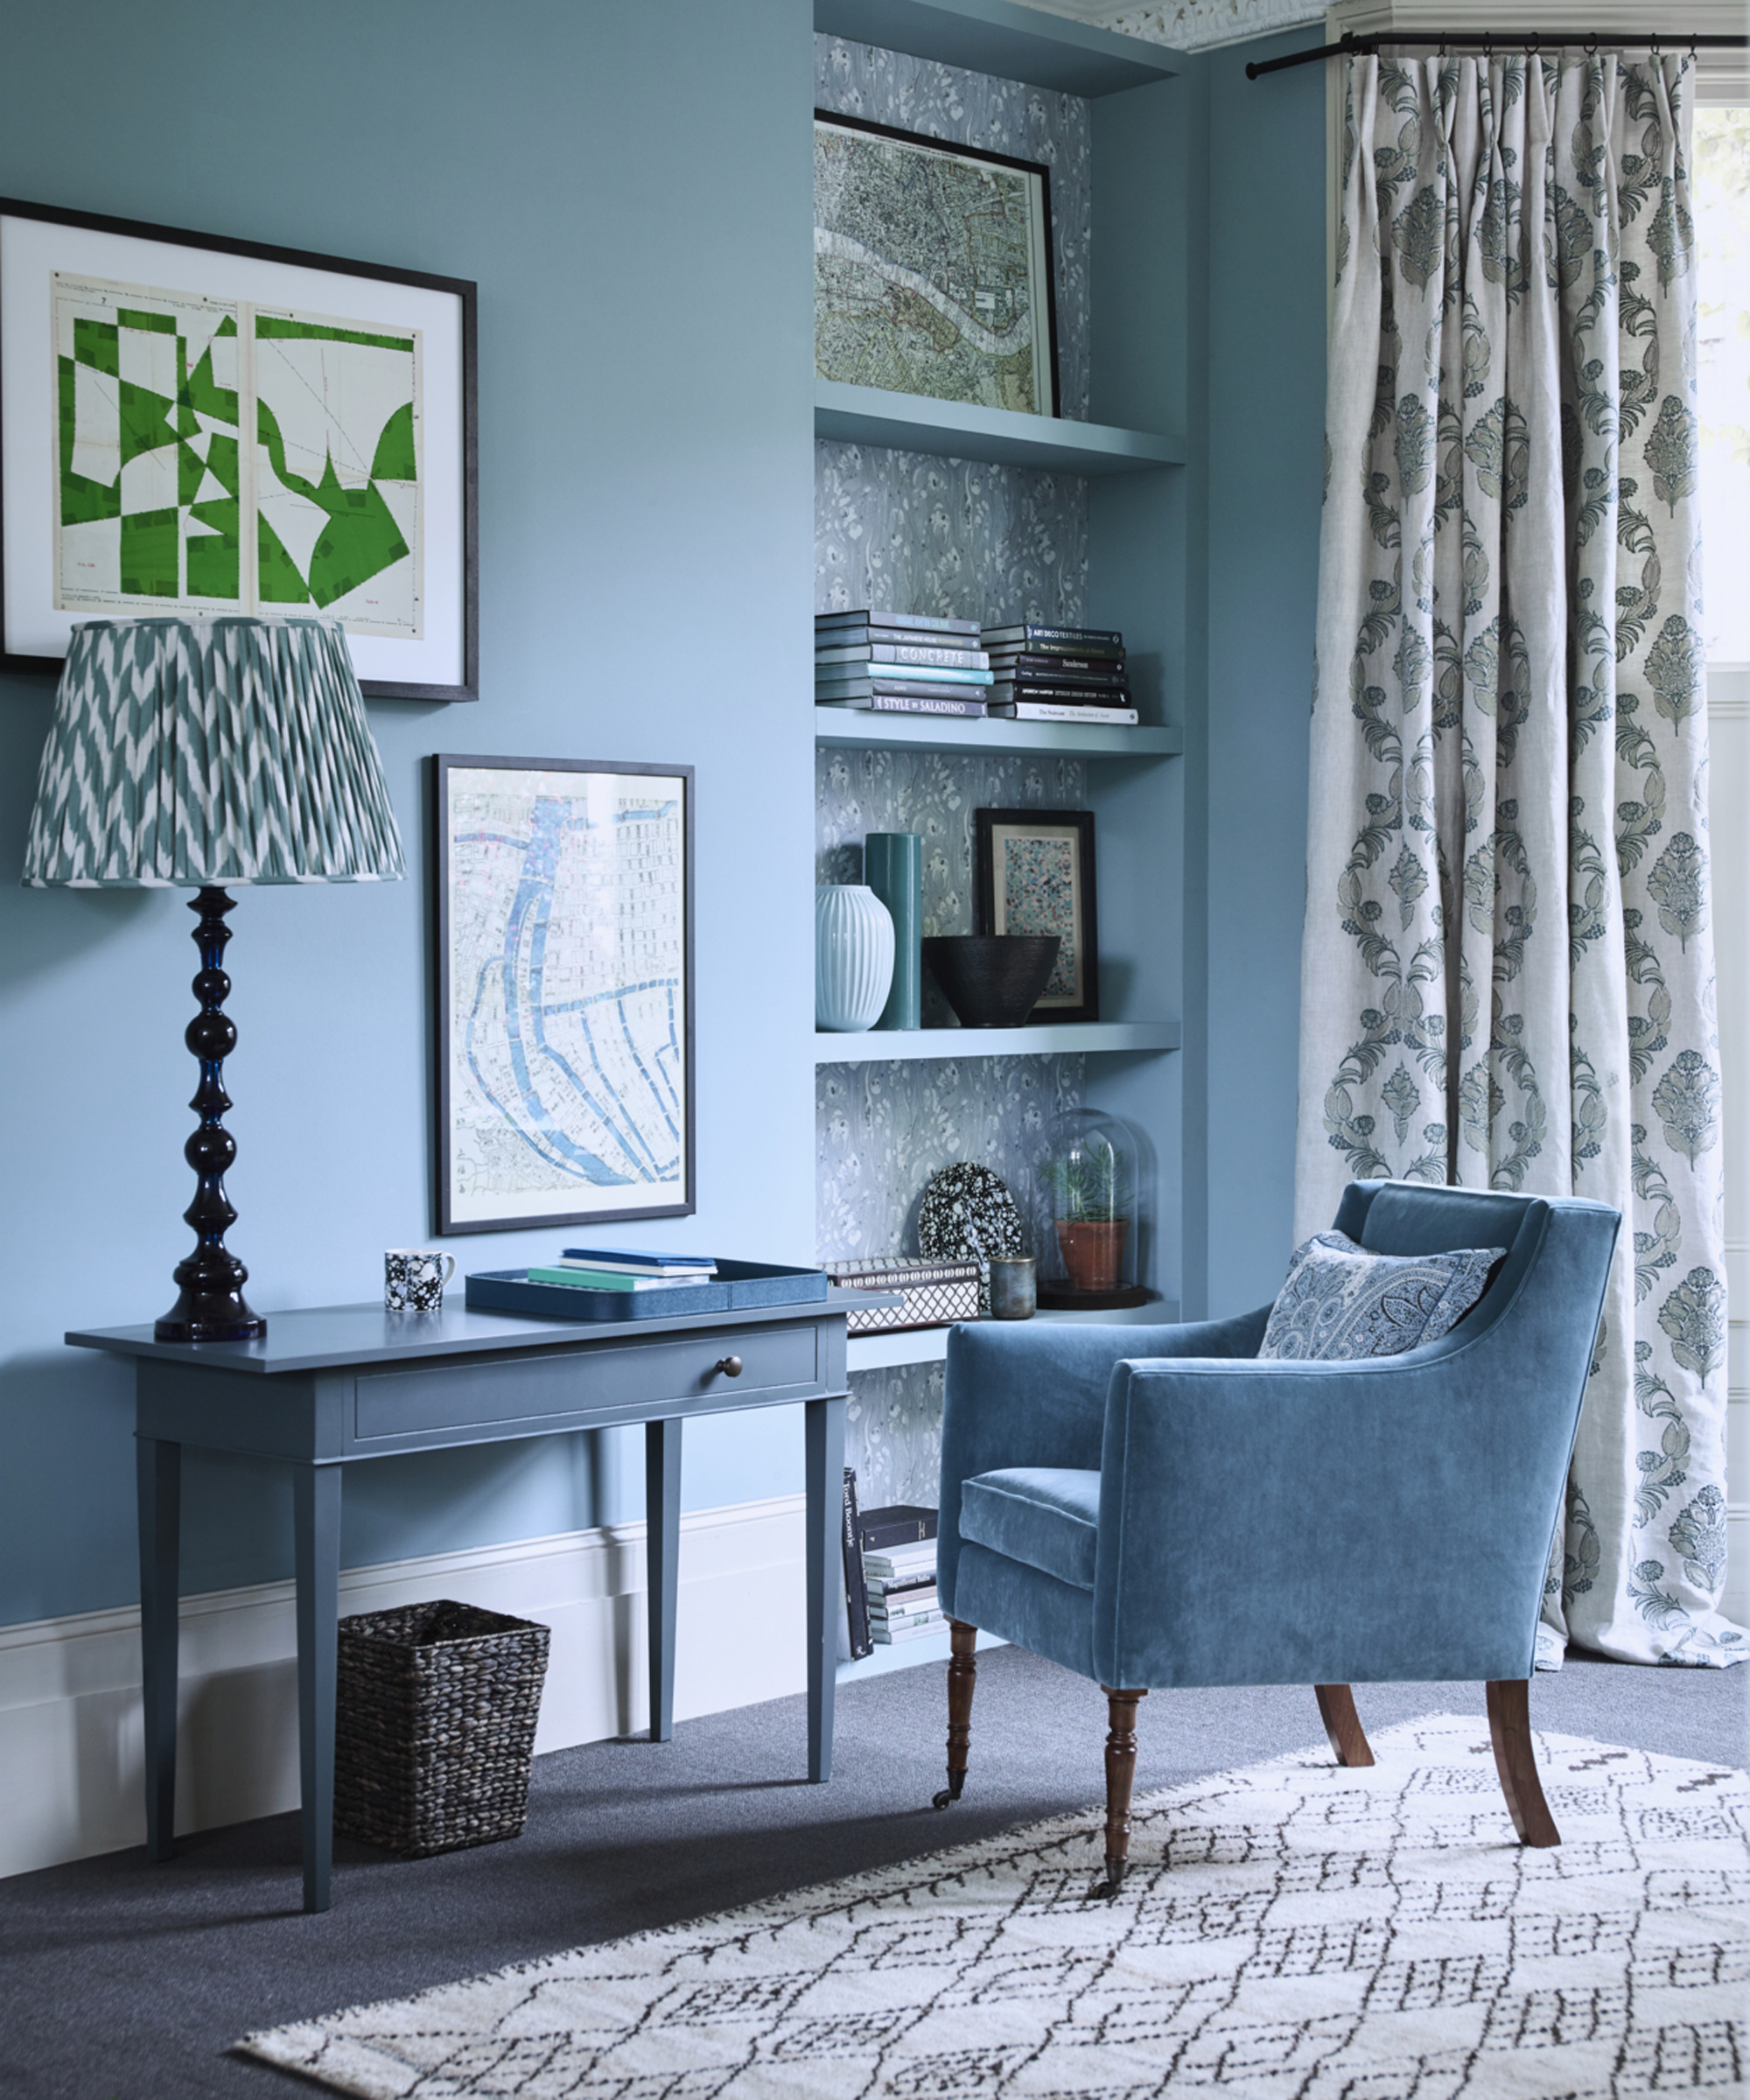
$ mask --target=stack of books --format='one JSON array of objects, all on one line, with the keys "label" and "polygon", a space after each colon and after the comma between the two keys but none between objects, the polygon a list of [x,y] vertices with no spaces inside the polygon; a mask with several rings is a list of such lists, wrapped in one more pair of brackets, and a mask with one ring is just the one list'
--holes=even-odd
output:
[{"label": "stack of books", "polygon": [[992,675],[988,656],[980,646],[978,623],[867,610],[816,615],[816,704],[876,711],[983,717]]},{"label": "stack of books", "polygon": [[876,1645],[892,1644],[923,1636],[944,1623],[936,1590],[936,1511],[908,1506],[898,1506],[868,1512],[862,1519],[863,1563],[871,1638]]},{"label": "stack of books", "polygon": [[598,1250],[567,1248],[555,1264],[528,1268],[529,1282],[559,1284],[586,1290],[645,1292],[678,1285],[694,1285],[712,1280],[716,1275],[716,1264],[709,1258],[622,1249]]},{"label": "stack of books", "polygon": [[847,1625],[841,1652],[855,1659],[868,1656],[875,1648],[921,1636],[944,1622],[937,1600],[935,1568],[937,1512],[919,1506],[889,1506],[862,1513],[858,1507],[855,1470],[847,1466],[844,1476],[844,1545]]},{"label": "stack of books", "polygon": [[1122,633],[1026,623],[984,629],[982,637],[994,677],[988,696],[990,714],[1011,719],[1135,725],[1139,714],[1132,704]]}]

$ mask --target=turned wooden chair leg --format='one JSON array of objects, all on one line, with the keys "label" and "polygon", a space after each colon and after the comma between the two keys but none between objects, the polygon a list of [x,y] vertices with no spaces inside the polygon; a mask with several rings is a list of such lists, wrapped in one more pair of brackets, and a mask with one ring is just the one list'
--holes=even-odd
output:
[{"label": "turned wooden chair leg", "polygon": [[951,1653],[948,1672],[949,1724],[947,1742],[947,1788],[934,1796],[932,1806],[939,1811],[961,1797],[967,1772],[971,1707],[976,1681],[976,1627],[950,1619]]},{"label": "turned wooden chair leg", "polygon": [[1544,1796],[1536,1769],[1529,1717],[1528,1683],[1524,1679],[1488,1683],[1487,1704],[1495,1766],[1509,1815],[1522,1844],[1534,1847],[1554,1847],[1562,1842]]},{"label": "turned wooden chair leg", "polygon": [[1126,1871],[1130,1830],[1130,1811],[1137,1754],[1136,1717],[1138,1702],[1148,1695],[1144,1690],[1117,1690],[1102,1686],[1109,1701],[1109,1731],[1105,1751],[1107,1806],[1105,1826],[1105,1879],[1089,1892],[1092,1896],[1112,1897],[1119,1891]]},{"label": "turned wooden chair leg", "polygon": [[1355,1709],[1352,1690],[1348,1684],[1318,1684],[1313,1688],[1324,1726],[1339,1766],[1348,1768],[1373,1767],[1375,1760]]}]

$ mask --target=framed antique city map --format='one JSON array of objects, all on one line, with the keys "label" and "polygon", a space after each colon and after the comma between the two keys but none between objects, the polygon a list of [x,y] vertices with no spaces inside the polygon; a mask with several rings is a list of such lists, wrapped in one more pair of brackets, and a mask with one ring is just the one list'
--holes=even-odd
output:
[{"label": "framed antique city map", "polygon": [[816,109],[815,118],[815,256],[816,374],[828,380],[1050,416],[1056,414],[1057,377],[1048,170],[1045,166]]},{"label": "framed antique city map", "polygon": [[460,699],[477,695],[473,284],[6,200],[0,203],[0,667],[58,673],[73,626],[94,618],[323,615],[341,621],[367,696]]},{"label": "framed antique city map", "polygon": [[437,979],[437,1230],[450,1233],[688,1214],[695,1211],[692,909],[693,769],[686,766],[437,755],[434,770]]}]

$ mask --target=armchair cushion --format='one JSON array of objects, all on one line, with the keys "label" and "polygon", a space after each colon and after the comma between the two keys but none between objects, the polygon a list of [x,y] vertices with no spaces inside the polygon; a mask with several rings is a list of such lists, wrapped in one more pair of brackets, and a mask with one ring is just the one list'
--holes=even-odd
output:
[{"label": "armchair cushion", "polygon": [[1102,1476],[1096,1469],[1016,1468],[987,1473],[964,1482],[958,1529],[962,1541],[978,1544],[1081,1590],[1091,1592],[1095,1586],[1096,1534]]},{"label": "armchair cushion", "polygon": [[1348,1361],[1399,1354],[1445,1335],[1480,1297],[1491,1270],[1507,1253],[1500,1247],[1399,1255],[1372,1251],[1335,1229],[1315,1235],[1295,1250],[1283,1290],[1272,1308],[1258,1355],[1263,1359]]}]

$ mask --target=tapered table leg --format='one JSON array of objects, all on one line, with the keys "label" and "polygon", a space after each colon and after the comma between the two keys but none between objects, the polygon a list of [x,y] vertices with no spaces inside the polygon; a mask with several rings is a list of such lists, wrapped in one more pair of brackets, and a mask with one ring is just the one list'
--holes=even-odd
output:
[{"label": "tapered table leg", "polygon": [[173,1850],[178,1657],[178,1573],[180,1444],[142,1437],[136,1442],[146,1825],[148,1856],[154,1860],[168,1859]]},{"label": "tapered table leg", "polygon": [[806,1403],[807,1576],[808,1778],[823,1782],[830,1778],[837,1656],[836,1610],[844,1499],[844,1439],[845,1400],[842,1396]]},{"label": "tapered table leg", "polygon": [[648,1421],[646,1427],[647,1572],[649,1683],[649,1740],[654,1743],[672,1740],[677,1606],[682,1423],[678,1419]]},{"label": "tapered table leg", "polygon": [[304,1910],[312,1914],[330,1908],[333,1815],[341,1468],[337,1466],[302,1466],[294,1474],[294,1500]]}]

